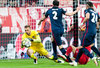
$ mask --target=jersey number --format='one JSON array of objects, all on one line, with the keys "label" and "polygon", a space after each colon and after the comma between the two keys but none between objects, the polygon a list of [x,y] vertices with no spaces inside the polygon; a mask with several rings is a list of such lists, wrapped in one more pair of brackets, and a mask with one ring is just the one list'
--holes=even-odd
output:
[{"label": "jersey number", "polygon": [[92,15],[93,17],[91,21],[94,23],[97,22],[97,15],[94,13],[92,13]]},{"label": "jersey number", "polygon": [[53,19],[57,20],[58,19],[57,14],[57,13],[58,12],[54,11],[51,13],[54,14]]}]

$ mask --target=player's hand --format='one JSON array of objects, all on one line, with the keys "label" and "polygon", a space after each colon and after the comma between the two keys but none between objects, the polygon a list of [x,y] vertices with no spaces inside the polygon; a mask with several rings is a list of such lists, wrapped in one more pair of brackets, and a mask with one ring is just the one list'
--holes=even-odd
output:
[{"label": "player's hand", "polygon": [[33,42],[34,40],[35,39],[28,38],[29,40]]},{"label": "player's hand", "polygon": [[38,26],[41,24],[41,21],[39,21]]},{"label": "player's hand", "polygon": [[78,12],[80,9],[80,7],[77,7],[76,11]]},{"label": "player's hand", "polygon": [[81,27],[78,27],[78,30],[81,31],[82,31]]},{"label": "player's hand", "polygon": [[82,31],[83,25],[83,24],[82,22],[78,28],[79,31]]},{"label": "player's hand", "polygon": [[41,25],[38,25],[38,29],[40,26]]},{"label": "player's hand", "polygon": [[23,42],[22,40],[21,44],[21,48],[23,48],[24,47]]}]

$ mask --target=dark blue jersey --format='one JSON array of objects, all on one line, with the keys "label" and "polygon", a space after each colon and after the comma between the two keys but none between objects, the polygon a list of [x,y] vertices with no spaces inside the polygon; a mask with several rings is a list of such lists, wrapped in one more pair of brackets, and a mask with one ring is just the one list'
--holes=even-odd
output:
[{"label": "dark blue jersey", "polygon": [[85,9],[85,14],[88,13],[90,14],[90,17],[88,21],[86,21],[86,32],[87,32],[91,33],[96,34],[96,24],[98,20],[99,15],[91,8],[90,8],[86,10]]},{"label": "dark blue jersey", "polygon": [[49,14],[49,16],[51,21],[51,26],[52,30],[59,29],[57,30],[61,29],[65,29],[63,27],[62,19],[62,15],[66,13],[66,11],[65,11],[61,8],[55,7],[53,7],[47,11],[45,15],[47,18]]}]

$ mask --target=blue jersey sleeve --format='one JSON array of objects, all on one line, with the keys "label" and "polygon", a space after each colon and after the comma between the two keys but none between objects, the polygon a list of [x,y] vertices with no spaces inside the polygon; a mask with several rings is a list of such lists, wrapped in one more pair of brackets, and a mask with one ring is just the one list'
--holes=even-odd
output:
[{"label": "blue jersey sleeve", "polygon": [[65,12],[63,8],[62,11],[62,13],[65,14],[66,12],[66,10]]},{"label": "blue jersey sleeve", "polygon": [[49,9],[45,14],[46,19],[47,18],[49,14]]},{"label": "blue jersey sleeve", "polygon": [[89,12],[88,8],[86,11],[85,9],[85,14],[89,13]]}]

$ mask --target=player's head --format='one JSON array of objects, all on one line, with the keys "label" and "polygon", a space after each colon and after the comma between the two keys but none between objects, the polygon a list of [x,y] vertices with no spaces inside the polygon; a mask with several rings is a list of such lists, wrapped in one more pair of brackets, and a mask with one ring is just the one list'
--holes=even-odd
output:
[{"label": "player's head", "polygon": [[31,30],[30,25],[27,25],[24,27],[26,34],[30,35],[31,34]]},{"label": "player's head", "polygon": [[87,2],[86,5],[86,9],[91,8],[93,8],[93,3],[91,2]]},{"label": "player's head", "polygon": [[54,0],[53,2],[53,6],[59,6],[59,1],[58,0]]}]

